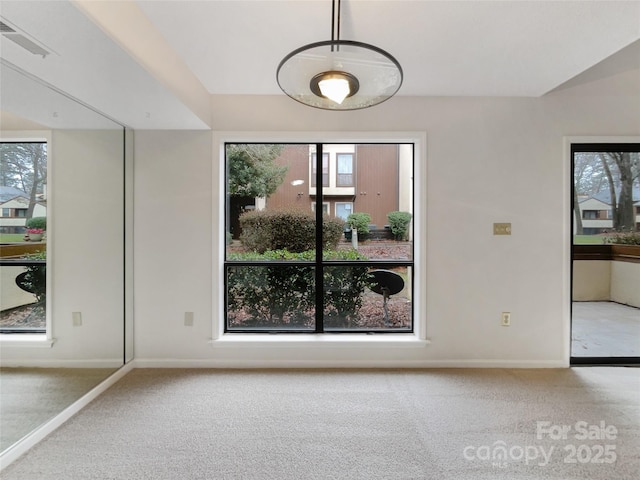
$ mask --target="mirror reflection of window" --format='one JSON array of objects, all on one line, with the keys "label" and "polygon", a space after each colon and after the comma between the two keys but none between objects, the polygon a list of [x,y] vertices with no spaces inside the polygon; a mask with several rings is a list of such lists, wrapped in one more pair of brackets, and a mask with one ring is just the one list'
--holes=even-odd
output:
[{"label": "mirror reflection of window", "polygon": [[47,289],[46,274],[47,188],[47,143],[43,141],[2,141],[0,145],[0,205],[2,209],[0,220],[0,243],[13,247],[3,258],[11,259],[12,265],[3,264],[1,271],[3,289],[0,298],[0,333],[46,333],[46,307]]}]

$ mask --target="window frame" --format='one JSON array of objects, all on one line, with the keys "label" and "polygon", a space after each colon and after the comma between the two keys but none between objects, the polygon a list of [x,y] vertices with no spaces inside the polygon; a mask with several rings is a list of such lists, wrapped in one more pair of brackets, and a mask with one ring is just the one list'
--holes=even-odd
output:
[{"label": "window frame", "polygon": [[[349,152],[336,152],[336,164],[335,185],[337,188],[346,187],[355,187],[355,153]],[[351,171],[349,174],[345,174],[340,172],[340,157],[342,156],[346,157],[346,156],[350,157],[351,161]],[[342,175],[350,175],[351,182],[347,183],[340,183],[340,176]]]},{"label": "window frame", "polygon": [[[324,214],[329,214],[330,212],[330,202],[328,201],[323,201],[322,203],[323,209],[322,207],[323,213]],[[317,204],[315,200],[311,200],[311,211],[315,213],[316,209],[316,204]]]},{"label": "window frame", "polygon": [[50,131],[36,130],[32,131],[16,131],[11,134],[0,137],[0,143],[45,143],[47,154],[47,173],[46,177],[47,193],[47,247],[46,270],[46,291],[47,295],[45,307],[45,327],[44,332],[12,332],[8,329],[4,332],[0,332],[0,341],[3,347],[39,347],[51,348],[54,343],[52,327],[53,298],[53,274],[54,264],[52,252],[54,247],[55,217],[54,213],[55,199],[51,192],[55,191],[53,171],[52,137]]},{"label": "window frame", "polygon": [[[232,346],[252,346],[277,347],[285,345],[303,344],[320,348],[349,347],[353,346],[378,348],[382,345],[389,347],[423,347],[429,343],[427,339],[427,298],[425,294],[427,278],[426,264],[427,242],[427,193],[424,187],[427,183],[427,140],[425,132],[270,132],[232,132],[216,131],[213,135],[213,162],[219,167],[213,169],[213,183],[217,186],[218,200],[214,199],[212,231],[213,239],[213,256],[212,281],[215,286],[212,298],[212,336],[209,342],[213,348]],[[225,260],[225,242],[218,232],[225,230],[225,208],[226,182],[225,143],[275,143],[334,144],[338,143],[361,144],[384,143],[413,144],[414,155],[413,176],[414,189],[412,198],[414,222],[413,235],[422,241],[414,242],[413,274],[414,308],[414,327],[412,333],[369,335],[361,333],[347,333],[339,335],[314,334],[298,335],[275,335],[268,333],[244,334],[224,333],[224,285],[220,280],[224,278]]]},{"label": "window frame", "polygon": [[[338,210],[338,205],[349,205],[351,206],[350,211],[351,209],[351,213],[353,213],[354,203],[352,202],[336,201],[334,204],[334,216],[338,217]],[[341,217],[339,217],[339,218],[343,218]]]}]

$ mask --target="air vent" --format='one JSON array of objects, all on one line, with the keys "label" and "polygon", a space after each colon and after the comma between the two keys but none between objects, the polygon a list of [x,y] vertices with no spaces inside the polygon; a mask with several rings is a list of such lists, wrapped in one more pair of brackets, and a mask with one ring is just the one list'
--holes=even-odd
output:
[{"label": "air vent", "polygon": [[51,53],[40,45],[23,34],[18,32],[15,28],[9,25],[6,21],[2,20],[0,23],[0,34],[23,48],[33,54],[45,57]]},{"label": "air vent", "polygon": [[15,30],[5,23],[1,21],[0,22],[0,33],[14,33],[15,31]]}]

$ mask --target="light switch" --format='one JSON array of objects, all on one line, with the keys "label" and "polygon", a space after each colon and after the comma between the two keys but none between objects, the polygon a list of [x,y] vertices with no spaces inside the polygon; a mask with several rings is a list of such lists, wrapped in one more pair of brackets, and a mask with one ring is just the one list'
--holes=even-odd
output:
[{"label": "light switch", "polygon": [[511,223],[494,223],[493,226],[493,234],[496,235],[511,235]]}]

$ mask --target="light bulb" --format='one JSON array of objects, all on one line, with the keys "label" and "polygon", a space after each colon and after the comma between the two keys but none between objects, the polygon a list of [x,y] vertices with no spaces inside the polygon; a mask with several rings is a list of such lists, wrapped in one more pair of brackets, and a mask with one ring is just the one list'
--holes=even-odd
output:
[{"label": "light bulb", "polygon": [[342,104],[344,100],[350,93],[350,89],[349,82],[343,78],[329,78],[317,82],[322,95],[328,98],[338,104]]}]

